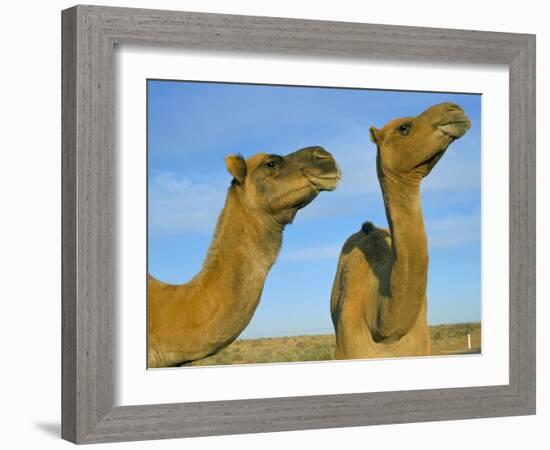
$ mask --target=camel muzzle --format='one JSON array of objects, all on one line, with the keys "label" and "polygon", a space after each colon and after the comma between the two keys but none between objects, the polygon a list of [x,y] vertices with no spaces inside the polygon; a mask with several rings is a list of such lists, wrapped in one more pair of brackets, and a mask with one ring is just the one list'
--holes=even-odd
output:
[{"label": "camel muzzle", "polygon": [[471,123],[465,114],[462,119],[438,125],[437,128],[442,132],[453,139],[457,139],[463,136],[468,130],[471,126]]},{"label": "camel muzzle", "polygon": [[314,146],[301,149],[287,156],[287,158],[295,159],[300,164],[302,173],[318,191],[331,191],[335,189],[341,177],[341,173],[332,154],[319,146]]},{"label": "camel muzzle", "polygon": [[433,120],[435,127],[447,136],[454,140],[463,136],[471,126],[471,123],[468,117],[462,108],[454,103],[446,102],[434,106],[426,110],[422,115],[427,118]]}]

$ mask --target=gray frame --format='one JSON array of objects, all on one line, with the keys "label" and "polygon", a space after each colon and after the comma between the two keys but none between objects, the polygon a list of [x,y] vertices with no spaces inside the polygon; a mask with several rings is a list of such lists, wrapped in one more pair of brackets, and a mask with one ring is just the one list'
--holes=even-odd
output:
[{"label": "gray frame", "polygon": [[[62,205],[62,438],[78,443],[87,443],[358,426],[364,425],[535,414],[535,39],[534,35],[226,15],[88,6],[76,6],[62,12]],[[466,63],[505,64],[509,66],[510,96],[510,384],[480,387],[207,402],[113,407],[113,309],[115,266],[113,260],[115,197],[113,119],[113,46],[127,43],[201,49],[355,58],[375,57],[421,61],[450,61]]]}]

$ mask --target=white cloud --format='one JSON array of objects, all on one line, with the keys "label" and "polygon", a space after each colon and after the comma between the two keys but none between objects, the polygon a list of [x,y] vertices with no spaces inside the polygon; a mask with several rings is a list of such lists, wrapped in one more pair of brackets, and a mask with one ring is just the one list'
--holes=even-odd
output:
[{"label": "white cloud", "polygon": [[[372,220],[383,211],[383,202],[375,166],[376,149],[361,130],[354,130],[345,138],[326,143],[326,148],[333,153],[342,171],[342,179],[335,192],[324,192],[308,206],[298,213],[297,222],[310,221],[338,217],[353,217],[360,216]],[[151,230],[172,233],[184,233],[189,232],[211,234],[223,205],[229,182],[225,179],[214,182],[197,182],[187,177],[168,172],[160,172],[153,175],[150,180],[149,215]],[[480,178],[478,156],[473,148],[458,148],[458,141],[450,149],[434,170],[424,181],[422,185],[423,194],[441,193],[447,210],[463,203],[463,194],[471,195],[480,189]],[[447,246],[454,242],[467,242],[476,233],[475,224],[458,222],[454,225],[455,218],[448,222],[449,234],[435,230],[429,233],[435,235],[431,242],[436,246]],[[445,195],[449,193],[448,201]]]},{"label": "white cloud", "polygon": [[[446,248],[455,247],[473,242],[478,242],[480,238],[480,218],[479,213],[466,214],[450,216],[425,221],[430,248]],[[293,249],[285,251],[284,246],[280,258],[281,261],[313,261],[338,258],[344,242],[338,244],[315,246]]]},{"label": "white cloud", "polygon": [[[374,144],[357,139],[353,142],[334,144],[334,155],[342,172],[342,179],[337,192],[352,195],[358,195],[381,192],[376,171],[376,150]],[[479,155],[470,150],[466,151],[458,146],[459,142],[453,144],[430,174],[422,182],[422,192],[480,190],[480,166]]]},{"label": "white cloud", "polygon": [[451,147],[430,174],[425,179],[422,184],[422,188],[423,192],[444,191],[472,191],[481,189],[481,171],[480,167],[479,154],[462,154],[460,149],[456,149]]},{"label": "white cloud", "polygon": [[172,173],[162,172],[154,175],[150,178],[149,195],[149,225],[151,230],[176,233],[189,232],[196,232],[209,234],[213,232],[219,214],[223,207],[227,190],[223,188],[204,183],[196,183],[188,178],[178,176]]},{"label": "white cloud", "polygon": [[338,258],[343,244],[308,247],[283,251],[280,258],[281,261],[307,261]]},{"label": "white cloud", "polygon": [[[383,200],[381,190],[376,172],[376,151],[371,143],[361,143],[357,140],[349,145],[339,144],[334,143],[326,148],[333,153],[342,172],[342,179],[335,191],[327,193],[321,193],[318,199],[298,214],[297,221],[316,220],[339,216],[344,217],[360,215],[364,215],[365,220],[373,220],[372,214],[383,211]],[[471,154],[467,155],[451,148],[422,184],[422,196],[430,195],[433,200],[433,194],[438,194],[437,200],[441,206],[445,205],[445,209],[456,207],[463,207],[466,200],[470,201],[476,193],[480,193],[480,174],[478,162],[474,161],[477,156]]]},{"label": "white cloud", "polygon": [[467,214],[458,215],[435,219],[430,220],[426,220],[426,226],[430,248],[443,248],[454,247],[474,242],[479,242],[481,233],[480,212]]}]

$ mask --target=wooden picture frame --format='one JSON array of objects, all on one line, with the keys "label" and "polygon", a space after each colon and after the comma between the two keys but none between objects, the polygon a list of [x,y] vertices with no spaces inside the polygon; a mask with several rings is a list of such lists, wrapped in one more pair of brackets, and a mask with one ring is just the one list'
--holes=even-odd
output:
[{"label": "wooden picture frame", "polygon": [[[62,12],[62,412],[62,438],[77,443],[89,443],[309,429],[535,414],[535,41],[534,35],[257,17],[90,6],[76,6]],[[509,385],[420,390],[132,406],[114,406],[113,374],[114,236],[114,197],[113,54],[116,44],[136,44],[170,46],[199,50],[219,50],[355,58],[375,57],[421,61],[448,61],[479,64],[506,64],[509,69],[510,140],[509,183],[510,219],[509,339]]]}]

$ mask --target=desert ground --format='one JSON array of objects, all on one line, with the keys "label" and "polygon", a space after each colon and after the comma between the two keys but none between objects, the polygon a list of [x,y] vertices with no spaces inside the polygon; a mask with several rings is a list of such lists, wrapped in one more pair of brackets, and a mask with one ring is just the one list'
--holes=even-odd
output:
[{"label": "desert ground", "polygon": [[[335,337],[332,333],[324,335],[309,335],[237,340],[219,353],[191,364],[195,366],[222,365],[237,364],[316,361],[334,360]],[[431,326],[430,331],[433,356],[481,353],[481,323],[460,323]],[[468,349],[468,333],[471,338],[471,350]]]}]

